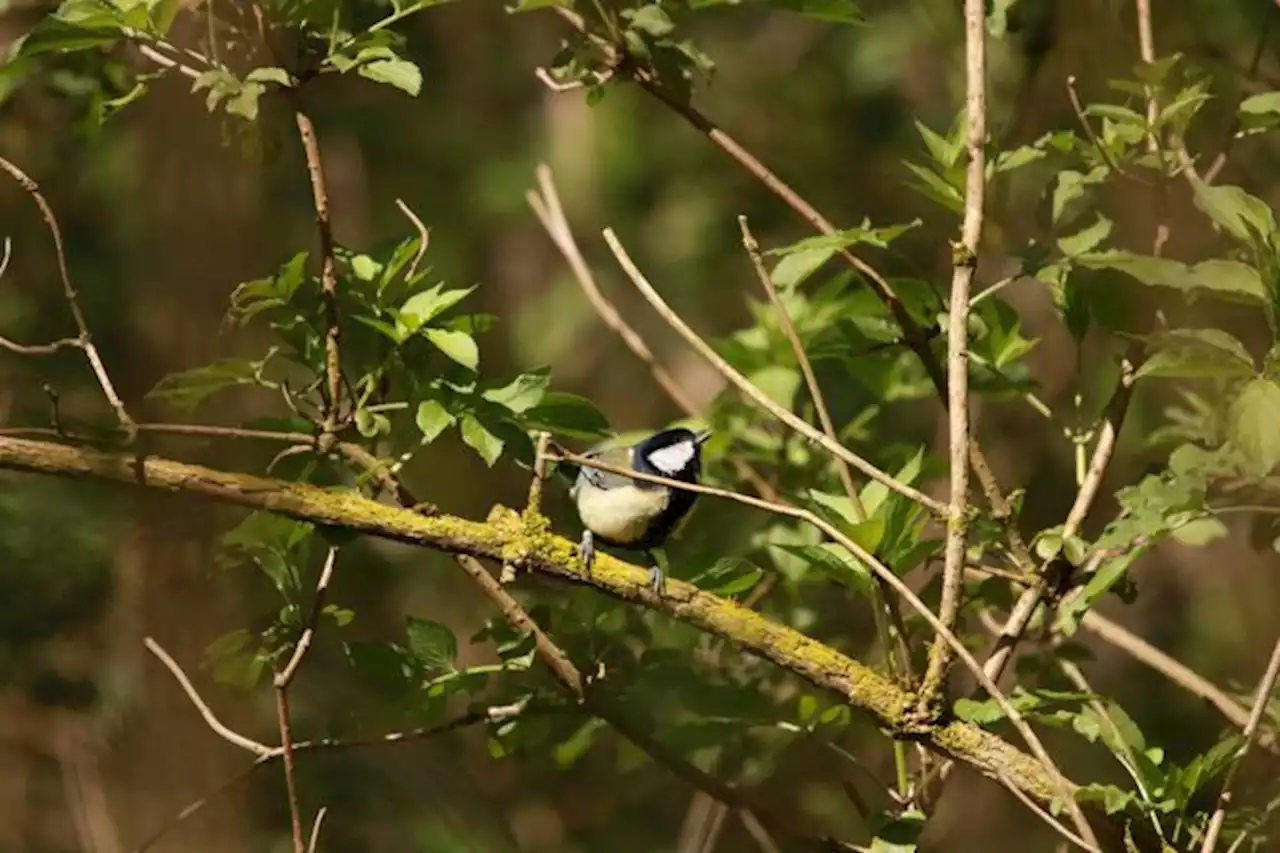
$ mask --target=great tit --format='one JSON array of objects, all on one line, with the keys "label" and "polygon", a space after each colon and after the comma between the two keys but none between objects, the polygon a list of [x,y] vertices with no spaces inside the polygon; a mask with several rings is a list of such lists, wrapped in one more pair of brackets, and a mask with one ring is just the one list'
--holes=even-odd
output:
[{"label": "great tit", "polygon": [[[580,545],[580,554],[588,571],[594,558],[596,541],[627,550],[649,552],[654,561],[649,584],[655,593],[661,594],[664,577],[653,550],[661,546],[691,509],[696,499],[696,493],[646,482],[583,466],[570,492],[585,530]],[[695,484],[699,482],[702,444],[711,436],[710,431],[695,432],[681,427],[658,432],[633,445],[591,450],[582,455],[621,468],[628,468],[642,473]]]}]

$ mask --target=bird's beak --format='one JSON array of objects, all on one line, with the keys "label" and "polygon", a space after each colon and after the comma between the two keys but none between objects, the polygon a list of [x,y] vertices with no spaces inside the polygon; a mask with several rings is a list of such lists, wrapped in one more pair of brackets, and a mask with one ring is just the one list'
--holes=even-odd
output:
[{"label": "bird's beak", "polygon": [[706,429],[694,434],[695,445],[702,446],[713,434],[712,430]]}]

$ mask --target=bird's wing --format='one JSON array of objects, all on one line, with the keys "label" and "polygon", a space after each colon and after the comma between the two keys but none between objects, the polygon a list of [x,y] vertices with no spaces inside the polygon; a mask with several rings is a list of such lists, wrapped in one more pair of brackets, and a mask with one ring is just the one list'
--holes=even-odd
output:
[{"label": "bird's wing", "polygon": [[[629,485],[637,485],[636,481],[626,477],[581,465],[578,478],[572,490],[575,494],[584,482],[595,488],[605,490],[618,488]],[[619,467],[630,467],[630,449],[626,447],[615,447],[597,450],[592,450],[582,454],[585,458],[594,459]]]}]

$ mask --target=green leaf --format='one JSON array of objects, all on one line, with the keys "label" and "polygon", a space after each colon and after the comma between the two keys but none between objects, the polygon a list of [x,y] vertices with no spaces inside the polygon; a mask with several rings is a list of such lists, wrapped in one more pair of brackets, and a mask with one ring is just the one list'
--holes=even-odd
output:
[{"label": "green leaf", "polygon": [[372,81],[390,85],[416,98],[422,87],[422,74],[417,65],[410,61],[400,58],[395,59],[379,60],[359,66],[357,74]]},{"label": "green leaf", "polygon": [[1052,200],[1052,220],[1055,225],[1063,225],[1077,216],[1079,211],[1085,207],[1086,193],[1105,179],[1107,175],[1107,167],[1098,167],[1085,174],[1074,170],[1064,170],[1058,173]]},{"label": "green leaf", "polygon": [[1192,179],[1195,204],[1216,223],[1238,240],[1250,245],[1258,238],[1268,239],[1276,230],[1275,219],[1269,207],[1262,201],[1238,187],[1226,185],[1209,185],[1200,180]]},{"label": "green leaf", "polygon": [[1228,532],[1225,524],[1217,518],[1209,516],[1202,516],[1175,527],[1170,534],[1181,543],[1190,547],[1202,547],[1227,536]]},{"label": "green leaf", "polygon": [[433,328],[422,329],[422,334],[439,350],[457,363],[474,371],[478,365],[479,352],[476,342],[470,335],[464,332]]},{"label": "green leaf", "polygon": [[766,254],[783,256],[771,274],[771,280],[778,289],[788,290],[796,287],[811,275],[840,250],[853,245],[864,244],[886,249],[897,237],[921,225],[921,220],[917,219],[909,223],[876,228],[871,226],[869,220],[865,220],[860,226],[840,231],[833,234],[803,239],[789,246],[770,250]]},{"label": "green leaf", "polygon": [[389,435],[391,431],[391,424],[389,418],[381,413],[368,411],[368,409],[361,407],[355,413],[355,423],[358,431],[363,437],[370,438],[379,435]]},{"label": "green leaf", "polygon": [[434,621],[406,615],[406,631],[408,639],[408,651],[419,664],[430,674],[455,672],[458,649],[454,633],[447,627]]},{"label": "green leaf", "polygon": [[1101,804],[1107,814],[1118,814],[1129,808],[1131,804],[1136,803],[1138,798],[1134,793],[1112,785],[1094,784],[1080,785],[1077,791],[1077,798],[1082,802],[1092,802]]},{"label": "green leaf", "polygon": [[768,0],[768,5],[781,10],[790,11],[813,19],[830,23],[853,24],[863,24],[865,20],[857,4],[851,0]]},{"label": "green leaf", "polygon": [[779,365],[772,365],[747,375],[748,380],[772,400],[785,408],[791,409],[802,380],[798,368]]},{"label": "green leaf", "polygon": [[543,369],[518,376],[509,384],[500,388],[485,390],[482,395],[485,399],[500,405],[517,414],[524,413],[538,405],[545,395],[550,382],[549,370]]},{"label": "green leaf", "polygon": [[1280,385],[1266,379],[1258,378],[1246,384],[1229,408],[1228,415],[1230,441],[1258,466],[1257,475],[1265,475],[1271,472],[1280,461]]},{"label": "green leaf", "polygon": [[207,397],[222,389],[238,385],[254,384],[258,365],[251,361],[240,359],[227,359],[214,362],[208,365],[187,370],[164,377],[148,392],[147,397],[165,400],[171,404],[186,410],[193,409]]},{"label": "green leaf", "polygon": [[402,327],[406,336],[419,330],[443,313],[459,303],[475,290],[474,286],[466,289],[443,290],[443,285],[438,284],[429,289],[415,294],[407,299],[398,310],[398,326]]},{"label": "green leaf", "polygon": [[770,279],[779,290],[786,291],[796,288],[834,256],[837,248],[824,246],[822,247],[796,249],[788,253],[779,261],[770,274]]},{"label": "green leaf", "polygon": [[44,18],[11,49],[10,56],[14,59],[48,53],[66,53],[87,50],[113,44],[124,37],[122,27],[109,16],[102,20],[80,23],[75,23],[52,16]]},{"label": "green leaf", "polygon": [[490,431],[473,415],[468,413],[462,416],[460,429],[462,437],[465,443],[477,452],[487,465],[492,466],[501,455],[505,443]]},{"label": "green leaf", "polygon": [[1075,259],[1080,265],[1096,269],[1110,269],[1124,273],[1147,285],[1167,287],[1190,293],[1203,293],[1227,300],[1255,304],[1266,304],[1270,301],[1267,288],[1257,270],[1237,261],[1212,259],[1191,267],[1169,258],[1146,256],[1118,250],[1085,253]]},{"label": "green leaf", "polygon": [[245,78],[246,81],[261,83],[274,83],[284,87],[291,87],[293,82],[289,74],[284,68],[269,66],[255,68],[251,70]]},{"label": "green leaf", "polygon": [[584,440],[596,439],[610,435],[611,431],[607,420],[591,401],[581,396],[563,392],[549,391],[543,397],[539,404],[523,413],[521,420],[527,428],[543,430],[556,434]]},{"label": "green leaf", "polygon": [[963,140],[958,133],[953,132],[949,138],[941,136],[916,118],[914,124],[934,162],[945,169],[948,169],[956,164],[963,147]]},{"label": "green leaf", "polygon": [[1069,257],[1079,255],[1093,250],[1111,234],[1113,223],[1107,218],[1099,213],[1097,222],[1072,236],[1059,239],[1057,243],[1061,252]]},{"label": "green leaf", "polygon": [[833,542],[826,542],[818,545],[773,544],[772,547],[801,558],[806,561],[811,568],[817,568],[832,579],[853,589],[866,590],[871,582],[871,571],[845,548]]},{"label": "green leaf", "polygon": [[1189,378],[1242,378],[1256,373],[1253,358],[1238,339],[1228,333],[1215,329],[1182,329],[1159,333],[1145,339],[1154,352],[1136,373],[1136,377]]},{"label": "green leaf", "polygon": [[918,848],[918,840],[924,829],[928,817],[922,812],[914,809],[893,815],[891,819],[877,829],[870,848],[871,853],[915,853]]},{"label": "green leaf", "polygon": [[622,11],[622,15],[632,28],[640,31],[653,38],[662,38],[674,30],[675,24],[665,10],[656,2],[633,9],[626,9]]},{"label": "green leaf", "polygon": [[415,418],[415,422],[423,437],[424,442],[429,443],[433,441],[448,428],[456,422],[455,416],[448,412],[438,401],[429,399],[419,403]]},{"label": "green leaf", "polygon": [[690,582],[699,588],[720,596],[735,596],[746,592],[756,585],[763,576],[765,571],[748,560],[738,557],[727,557],[719,560],[711,567],[692,578]]},{"label": "green leaf", "polygon": [[946,208],[956,213],[962,213],[964,208],[964,202],[961,188],[930,170],[912,163],[903,163],[920,180],[911,187]]},{"label": "green leaf", "polygon": [[1237,109],[1241,128],[1239,135],[1246,135],[1259,132],[1280,124],[1280,92],[1266,92],[1246,98]]}]

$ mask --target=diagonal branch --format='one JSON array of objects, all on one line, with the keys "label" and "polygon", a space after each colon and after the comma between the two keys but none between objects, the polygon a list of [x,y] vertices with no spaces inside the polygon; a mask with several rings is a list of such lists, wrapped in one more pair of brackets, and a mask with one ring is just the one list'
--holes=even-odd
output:
[{"label": "diagonal branch", "polygon": [[[42,194],[36,181],[7,159],[0,157],[0,168],[16,180],[35,202],[50,233],[54,244],[57,266],[65,298],[78,332],[75,345],[83,351],[109,404],[115,412],[122,428],[132,436],[134,424],[112,382],[91,335],[87,321],[79,302],[78,295],[71,281],[60,228],[52,209]],[[49,346],[57,347],[71,345],[64,340]],[[9,345],[7,349],[14,349],[16,345]],[[40,352],[32,354],[48,354]]]},{"label": "diagonal branch", "polygon": [[308,522],[448,552],[496,560],[520,552],[525,568],[596,588],[612,596],[644,604],[709,633],[725,638],[822,688],[833,691],[872,716],[891,733],[914,738],[992,778],[1004,780],[1040,802],[1049,803],[1061,794],[1061,778],[1039,761],[995,735],[967,723],[951,720],[922,721],[914,719],[910,694],[866,666],[802,634],[743,607],[673,579],[660,599],[648,590],[646,570],[602,554],[589,577],[582,575],[573,542],[546,532],[531,533],[518,513],[498,507],[484,523],[441,514],[425,516],[341,491],[218,470],[157,458],[95,451],[0,436],[0,469],[111,481],[207,498],[220,502],[267,511]]},{"label": "diagonal branch", "polygon": [[[584,18],[569,9],[556,7],[552,10],[575,29],[593,42],[602,53],[610,66],[625,70],[642,89],[696,129],[727,154],[816,230],[827,236],[839,234],[838,229],[805,199],[721,128],[689,104],[669,95],[644,68],[632,63],[619,63],[617,51],[606,39],[588,32]],[[872,266],[844,247],[837,252],[843,260],[868,281],[873,291],[890,312],[903,331],[903,342],[919,359],[944,406],[947,402],[946,380],[941,364],[929,345],[929,338],[911,316],[886,279]],[[984,453],[977,442],[970,442],[970,463],[995,518],[1008,523],[1012,516],[1012,509],[993,473]],[[1005,531],[1012,553],[1020,568],[1030,570],[1035,563],[1017,527],[1009,523]]]},{"label": "diagonal branch", "polygon": [[1280,639],[1276,639],[1267,668],[1258,685],[1249,718],[1243,733],[1244,741],[1241,745],[1229,770],[1201,847],[1201,853],[1213,853],[1233,796],[1232,784],[1239,767],[1246,757],[1261,725],[1262,719],[1268,708],[1280,671]]},{"label": "diagonal branch", "polygon": [[776,403],[724,360],[670,308],[638,269],[611,229],[604,229],[604,236],[620,265],[637,288],[669,325],[724,376],[756,404],[805,438],[819,445],[838,458],[852,465],[872,479],[924,506],[939,517],[946,517],[948,510],[944,504],[912,487],[902,483],[818,430],[790,411]]}]

